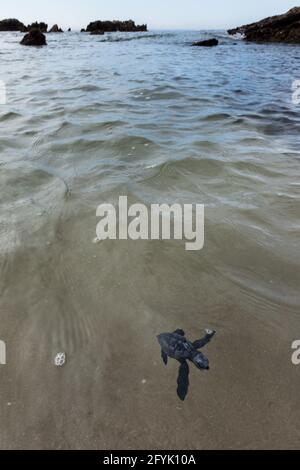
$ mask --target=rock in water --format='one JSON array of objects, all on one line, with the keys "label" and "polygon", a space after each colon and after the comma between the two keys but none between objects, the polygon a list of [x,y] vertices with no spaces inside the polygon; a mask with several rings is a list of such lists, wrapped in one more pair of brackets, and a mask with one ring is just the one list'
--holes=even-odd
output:
[{"label": "rock in water", "polygon": [[60,28],[59,27],[56,23],[50,30],[49,33],[63,33],[63,30]]},{"label": "rock in water", "polygon": [[141,25],[136,25],[134,21],[129,20],[127,21],[99,21],[91,22],[87,27],[87,32],[97,31],[95,30],[106,32],[139,32],[143,31],[143,32],[147,31],[147,24]]},{"label": "rock in water", "polygon": [[24,25],[24,29],[23,27],[22,32],[29,32],[33,29],[39,29],[42,33],[46,33],[48,28],[48,24],[47,24],[43,22],[35,22],[25,27]]},{"label": "rock in water", "polygon": [[23,23],[16,19],[5,19],[1,21],[0,22],[0,31],[4,32],[5,31],[23,31],[25,27],[25,26]]},{"label": "rock in water", "polygon": [[217,46],[219,43],[220,42],[216,39],[215,38],[211,39],[202,41],[195,42],[191,45],[195,46],[210,47]]},{"label": "rock in water", "polygon": [[39,29],[33,28],[30,32],[26,34],[20,43],[21,45],[28,46],[42,46],[47,45],[45,36]]},{"label": "rock in water", "polygon": [[244,40],[263,43],[273,42],[296,43],[300,43],[300,7],[295,7],[284,14],[266,18],[258,22],[242,26],[234,29],[228,30],[229,35],[233,35],[238,33],[244,35]]}]

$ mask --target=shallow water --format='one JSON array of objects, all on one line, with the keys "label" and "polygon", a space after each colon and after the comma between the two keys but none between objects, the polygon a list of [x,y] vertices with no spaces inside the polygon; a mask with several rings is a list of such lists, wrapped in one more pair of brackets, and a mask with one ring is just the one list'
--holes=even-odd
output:
[{"label": "shallow water", "polygon": [[[299,448],[300,428],[300,368],[291,364],[291,343],[300,337],[300,251],[299,106],[292,104],[291,84],[299,77],[299,46],[247,44],[215,31],[221,42],[218,48],[191,48],[189,43],[213,33],[169,32],[110,34],[100,38],[77,33],[47,36],[48,48],[26,48],[19,46],[20,33],[0,33],[0,79],[7,84],[7,105],[0,105],[0,337],[7,345],[7,366],[0,366],[0,448],[190,449],[215,448]],[[127,195],[130,202],[205,203],[205,248],[200,252],[186,252],[182,241],[108,241],[95,245],[96,209],[101,202],[117,202],[119,195]],[[191,368],[189,394],[183,405],[176,396],[177,365],[171,361],[166,369],[162,363],[156,334],[182,327],[191,339],[197,339],[208,326],[219,333],[206,350],[212,369],[205,375]],[[56,354],[63,351],[67,353],[67,364],[59,369],[52,365]]]}]

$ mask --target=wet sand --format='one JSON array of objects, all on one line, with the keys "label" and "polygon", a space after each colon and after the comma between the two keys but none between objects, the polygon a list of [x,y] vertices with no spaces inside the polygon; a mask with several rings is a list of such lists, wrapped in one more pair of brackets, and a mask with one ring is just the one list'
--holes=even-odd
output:
[{"label": "wet sand", "polygon": [[[75,236],[68,232],[46,249],[32,248],[31,252],[15,252],[13,263],[7,267],[5,283],[13,288],[3,291],[1,300],[2,322],[1,334],[6,338],[8,349],[8,365],[1,368],[1,448],[16,449],[160,449],[297,448],[299,444],[299,369],[291,364],[291,339],[295,339],[298,323],[297,312],[285,305],[279,308],[270,302],[262,302],[228,283],[221,275],[212,277],[206,272],[203,257],[177,250],[171,242],[106,242],[105,246],[91,244],[83,257]],[[191,366],[189,395],[183,404],[176,395],[177,363],[171,360],[166,368],[162,363],[156,334],[183,326],[190,338],[197,339],[207,326],[217,329],[217,335],[205,350],[211,365],[211,371],[203,373]],[[60,351],[67,351],[67,363],[62,369],[53,365],[54,355]]]}]

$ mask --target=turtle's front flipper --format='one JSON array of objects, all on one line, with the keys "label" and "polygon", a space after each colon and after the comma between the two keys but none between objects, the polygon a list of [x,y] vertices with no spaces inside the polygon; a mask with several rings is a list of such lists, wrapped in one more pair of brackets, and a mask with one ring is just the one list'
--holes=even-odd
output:
[{"label": "turtle's front flipper", "polygon": [[161,354],[164,364],[167,365],[168,361],[168,357],[166,353],[162,350],[161,349]]},{"label": "turtle's front flipper", "polygon": [[211,339],[215,336],[216,332],[216,331],[206,329],[206,334],[203,338],[198,340],[193,343],[193,347],[196,349],[200,349],[202,348],[211,341]]},{"label": "turtle's front flipper", "polygon": [[178,384],[177,393],[180,399],[180,400],[184,401],[188,392],[189,384],[189,367],[187,362],[186,361],[182,361],[179,369],[179,373],[177,382]]},{"label": "turtle's front flipper", "polygon": [[175,334],[177,334],[184,337],[185,336],[185,332],[181,329],[177,329],[174,333]]}]

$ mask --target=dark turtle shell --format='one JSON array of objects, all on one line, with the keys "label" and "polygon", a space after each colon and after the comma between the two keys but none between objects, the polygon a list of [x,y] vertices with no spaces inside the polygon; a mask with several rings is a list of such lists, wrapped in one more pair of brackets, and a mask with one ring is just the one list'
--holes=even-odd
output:
[{"label": "dark turtle shell", "polygon": [[185,337],[179,334],[175,333],[167,333],[159,335],[158,339],[162,349],[168,356],[177,360],[185,360],[191,357],[194,350],[193,344],[191,342],[187,341]]}]

